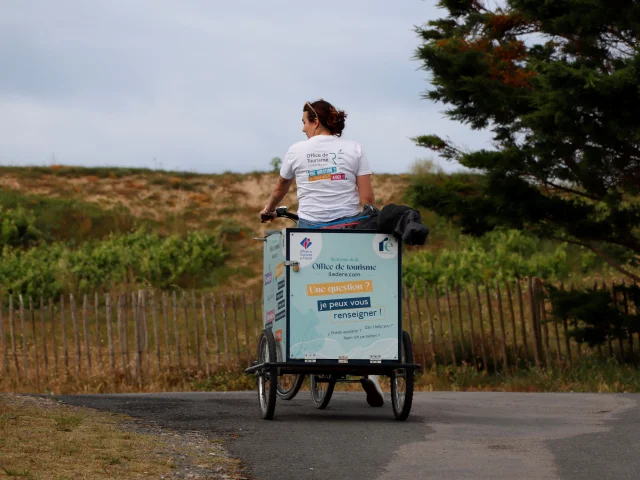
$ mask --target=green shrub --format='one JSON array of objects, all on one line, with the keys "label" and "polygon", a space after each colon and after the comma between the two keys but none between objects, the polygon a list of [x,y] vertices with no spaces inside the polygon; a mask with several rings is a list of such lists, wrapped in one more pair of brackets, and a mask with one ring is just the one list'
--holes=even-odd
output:
[{"label": "green shrub", "polygon": [[87,242],[75,249],[63,243],[45,244],[25,250],[5,246],[0,257],[0,286],[16,294],[50,297],[68,292],[85,293],[117,286],[126,282],[139,284],[146,283],[158,288],[210,286],[214,280],[214,270],[223,264],[225,255],[217,237],[200,233],[190,233],[184,238],[174,236],[164,237],[141,230],[128,235],[113,235],[104,240]]},{"label": "green shrub", "polygon": [[[105,238],[113,233],[124,233],[132,231],[137,219],[124,206],[104,209],[97,205],[72,199],[50,198],[37,195],[26,195],[14,190],[0,189],[0,218],[2,218],[2,244],[30,246],[37,241],[72,241],[78,243],[88,240]],[[8,242],[4,232],[4,220],[9,219],[7,226]],[[10,225],[15,223],[15,228]]]},{"label": "green shrub", "polygon": [[22,206],[15,209],[5,209],[0,206],[0,247],[7,245],[13,247],[28,247],[37,243],[42,239],[43,235],[41,231],[36,227],[36,219],[33,212],[25,210]]},{"label": "green shrub", "polygon": [[528,276],[536,276],[543,279],[557,280],[567,278],[573,269],[573,263],[568,261],[568,246],[563,244],[551,244],[525,234],[519,231],[493,231],[481,239],[465,236],[460,237],[460,247],[454,250],[446,248],[436,251],[425,251],[406,256],[403,266],[404,282],[411,287],[425,284],[443,286],[465,285],[488,280],[502,280]]}]

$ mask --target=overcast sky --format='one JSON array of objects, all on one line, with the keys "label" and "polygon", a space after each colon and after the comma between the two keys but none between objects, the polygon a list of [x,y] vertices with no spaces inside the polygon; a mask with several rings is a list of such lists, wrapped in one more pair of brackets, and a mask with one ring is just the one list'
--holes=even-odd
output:
[{"label": "overcast sky", "polygon": [[72,165],[133,166],[207,172],[266,170],[272,157],[283,156],[290,144],[305,138],[301,130],[301,110],[305,101],[322,97],[349,113],[344,137],[361,141],[375,172],[405,173],[416,158],[434,156],[430,151],[416,147],[409,137],[436,132],[470,148],[490,147],[488,132],[476,132],[444,118],[444,106],[421,99],[421,93],[429,88],[428,75],[412,57],[419,42],[413,27],[444,14],[434,6],[437,0],[326,0],[317,3],[294,0],[102,0],[23,0],[2,2],[0,29],[0,165],[46,165],[54,162]]}]

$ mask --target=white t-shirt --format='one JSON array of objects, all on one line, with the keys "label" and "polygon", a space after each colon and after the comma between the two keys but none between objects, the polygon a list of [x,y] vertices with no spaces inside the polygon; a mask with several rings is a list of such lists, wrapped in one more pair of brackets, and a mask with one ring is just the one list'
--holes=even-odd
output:
[{"label": "white t-shirt", "polygon": [[372,173],[367,159],[359,143],[329,135],[318,135],[292,145],[285,156],[280,172],[281,176],[286,179],[296,178],[299,205],[298,214],[303,219],[314,222],[326,222],[339,218],[358,214],[360,210],[359,197],[356,186],[356,177]]}]

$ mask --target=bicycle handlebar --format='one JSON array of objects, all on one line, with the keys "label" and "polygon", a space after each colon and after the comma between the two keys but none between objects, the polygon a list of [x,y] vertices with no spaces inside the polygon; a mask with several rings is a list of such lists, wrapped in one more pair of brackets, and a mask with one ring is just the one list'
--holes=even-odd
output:
[{"label": "bicycle handlebar", "polygon": [[292,220],[297,222],[299,218],[297,214],[292,213],[288,212],[287,206],[282,206],[277,208],[273,214],[266,214],[268,215],[262,214],[261,219],[262,223],[266,223],[274,218],[288,218]]}]

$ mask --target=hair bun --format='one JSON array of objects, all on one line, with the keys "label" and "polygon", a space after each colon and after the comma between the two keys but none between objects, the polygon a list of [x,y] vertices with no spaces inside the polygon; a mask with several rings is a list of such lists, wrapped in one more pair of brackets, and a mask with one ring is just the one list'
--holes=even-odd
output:
[{"label": "hair bun", "polygon": [[[327,128],[333,136],[340,137],[345,127],[345,123],[347,115],[344,111],[338,110],[328,102],[322,99],[321,99],[310,104],[305,104],[302,110],[308,112],[309,118],[315,121],[316,115],[321,124]],[[312,109],[309,108],[310,105]]]},{"label": "hair bun", "polygon": [[331,107],[327,121],[327,127],[333,135],[340,137],[345,127],[345,123],[347,115],[343,110],[337,110],[333,107]]}]

